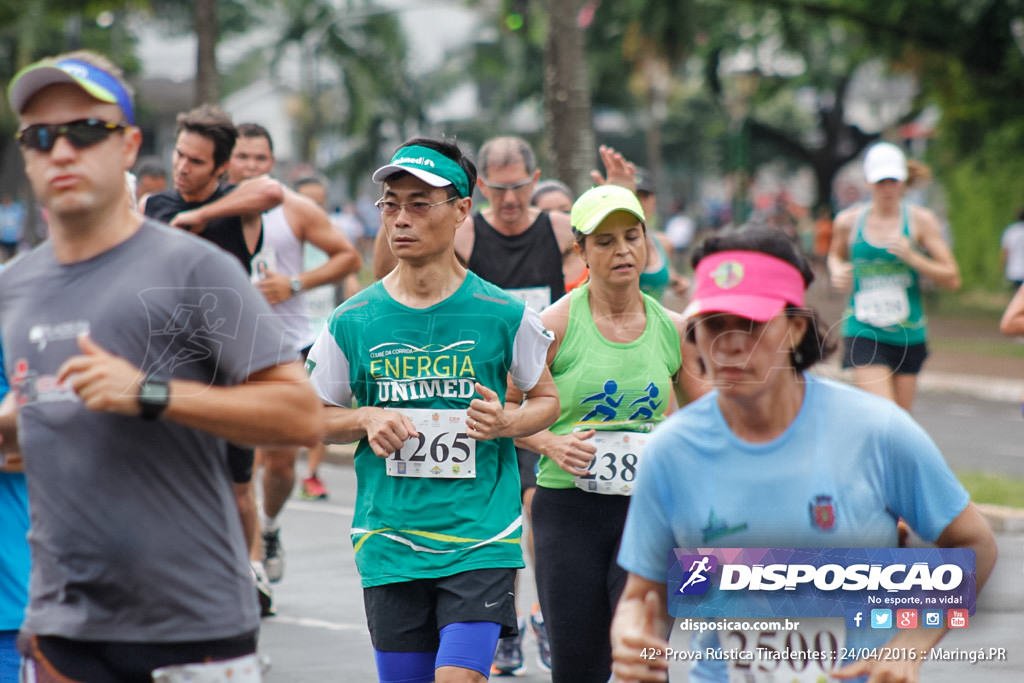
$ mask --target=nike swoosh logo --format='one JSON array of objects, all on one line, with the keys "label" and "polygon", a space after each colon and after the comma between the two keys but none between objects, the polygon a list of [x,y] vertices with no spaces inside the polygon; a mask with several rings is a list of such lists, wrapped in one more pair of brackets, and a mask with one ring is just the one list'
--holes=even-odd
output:
[{"label": "nike swoosh logo", "polygon": [[489,609],[494,607],[498,605],[501,601],[500,600],[492,603],[488,602],[485,601],[484,606],[485,608]]}]

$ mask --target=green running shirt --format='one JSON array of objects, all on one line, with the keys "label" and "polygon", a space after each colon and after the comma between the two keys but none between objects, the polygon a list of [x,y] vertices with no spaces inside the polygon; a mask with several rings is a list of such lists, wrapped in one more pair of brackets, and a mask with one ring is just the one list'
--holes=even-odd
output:
[{"label": "green running shirt", "polygon": [[[886,344],[904,346],[924,343],[926,339],[926,317],[923,312],[918,273],[896,256],[891,254],[884,248],[870,244],[863,233],[869,209],[863,211],[858,219],[850,247],[850,260],[853,266],[853,289],[844,315],[842,332],[844,337],[867,337]],[[904,203],[901,207],[901,233],[911,240],[908,207]]]},{"label": "green running shirt", "polygon": [[[560,397],[560,417],[550,428],[551,433],[563,435],[579,429],[626,431],[649,431],[664,418],[671,399],[672,378],[681,367],[680,340],[677,329],[661,304],[645,294],[646,328],[637,339],[628,343],[612,343],[601,334],[593,320],[589,305],[589,282],[571,291],[569,318],[565,336],[551,365],[551,372]],[[561,489],[574,487],[574,478],[552,459],[542,454],[537,481],[539,486]]]},{"label": "green running shirt", "polygon": [[[544,330],[538,315],[515,298],[470,272],[458,290],[447,299],[426,309],[411,309],[394,300],[379,281],[337,307],[309,353],[307,368],[312,383],[324,403],[340,406],[357,405],[397,409],[465,410],[476,395],[473,384],[476,380],[504,397],[509,374],[518,388],[527,392],[541,377],[552,335]],[[357,495],[351,535],[364,588],[424,578],[437,578],[475,569],[522,567],[520,486],[516,453],[510,438],[476,442],[476,478],[454,479],[388,476],[385,460],[375,455],[364,438],[358,443],[354,463],[357,479]]]}]

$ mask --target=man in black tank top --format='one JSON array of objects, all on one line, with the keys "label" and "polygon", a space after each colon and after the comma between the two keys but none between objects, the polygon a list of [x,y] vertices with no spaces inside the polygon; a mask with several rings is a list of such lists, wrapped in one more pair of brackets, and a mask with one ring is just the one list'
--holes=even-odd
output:
[{"label": "man in black tank top", "polygon": [[[568,215],[560,212],[547,213],[529,205],[539,175],[533,151],[525,140],[515,137],[498,137],[485,142],[477,156],[479,174],[476,185],[490,204],[489,208],[472,215],[472,225],[465,225],[456,233],[455,250],[474,273],[524,299],[529,307],[539,311],[564,295],[567,278],[574,278],[582,269],[582,263],[573,251],[574,240]],[[529,523],[524,528],[524,546],[531,561],[533,554],[531,505],[536,486],[537,453],[517,448],[524,513]],[[513,674],[522,668],[521,631],[519,636],[500,639],[492,669],[493,674]],[[546,662],[550,652],[539,607],[530,613],[530,623],[539,642],[541,660]]]},{"label": "man in black tank top", "polygon": [[[283,196],[280,184],[269,178],[255,179],[238,187],[220,185],[218,179],[224,172],[237,136],[236,129],[228,116],[216,107],[204,105],[196,109],[179,115],[176,141],[173,156],[173,189],[144,197],[140,202],[140,208],[146,215],[189,230],[210,241],[235,256],[249,273],[251,256],[258,251],[263,237],[259,214],[280,204]],[[227,198],[213,210],[208,205],[223,197]],[[242,220],[245,215],[256,216],[251,220]]]}]

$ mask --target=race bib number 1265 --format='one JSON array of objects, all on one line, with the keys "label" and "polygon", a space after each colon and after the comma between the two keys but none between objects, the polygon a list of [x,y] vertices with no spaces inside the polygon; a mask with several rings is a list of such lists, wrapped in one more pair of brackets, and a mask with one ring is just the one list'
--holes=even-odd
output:
[{"label": "race bib number 1265", "polygon": [[405,442],[400,449],[386,459],[386,473],[390,476],[440,478],[475,478],[476,473],[475,452],[477,442],[466,434],[466,410],[403,409],[398,411],[410,419],[419,433]]}]

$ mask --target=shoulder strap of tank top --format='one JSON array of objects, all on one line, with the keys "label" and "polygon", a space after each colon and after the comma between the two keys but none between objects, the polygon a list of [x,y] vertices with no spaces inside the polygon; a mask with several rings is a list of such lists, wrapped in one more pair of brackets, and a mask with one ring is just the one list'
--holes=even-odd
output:
[{"label": "shoulder strap of tank top", "polygon": [[911,216],[910,208],[906,202],[901,202],[901,219],[902,231],[908,239],[910,239],[912,243],[914,240],[910,230]]},{"label": "shoulder strap of tank top", "polygon": [[866,203],[859,215],[855,226],[855,230],[851,232],[849,242],[851,245],[859,239],[863,239],[863,232],[867,217],[870,212],[871,207],[871,203]]}]

